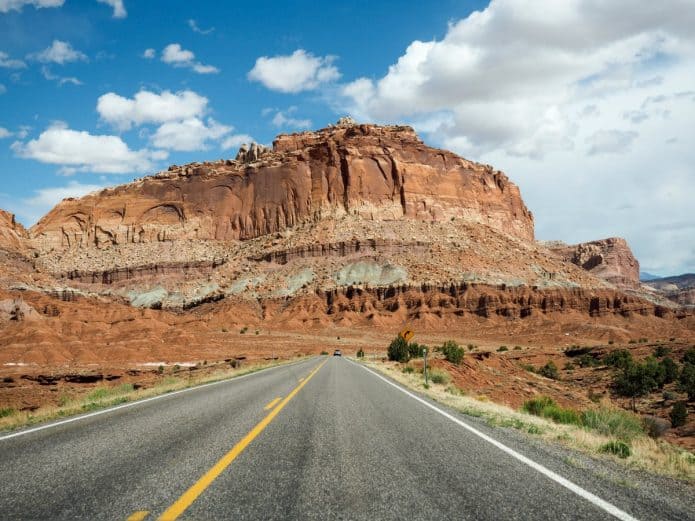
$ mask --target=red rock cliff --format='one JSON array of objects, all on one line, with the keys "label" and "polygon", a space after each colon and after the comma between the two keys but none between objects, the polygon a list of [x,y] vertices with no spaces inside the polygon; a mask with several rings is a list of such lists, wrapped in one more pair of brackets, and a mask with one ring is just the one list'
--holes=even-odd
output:
[{"label": "red rock cliff", "polygon": [[456,217],[485,224],[521,239],[533,240],[533,218],[523,202],[518,189],[505,175],[489,166],[472,163],[450,152],[425,146],[409,126],[346,125],[310,132],[278,136],[272,150],[253,149],[240,155],[238,159],[170,167],[169,171],[81,198],[64,200],[30,230],[36,246],[43,250],[143,242],[173,239],[194,239],[243,240],[293,227],[299,223],[349,213],[380,220],[409,219],[442,221]]},{"label": "red rock cliff", "polygon": [[27,232],[22,225],[16,222],[14,215],[0,209],[0,248],[10,251],[24,253],[26,252],[26,242],[28,238]]}]

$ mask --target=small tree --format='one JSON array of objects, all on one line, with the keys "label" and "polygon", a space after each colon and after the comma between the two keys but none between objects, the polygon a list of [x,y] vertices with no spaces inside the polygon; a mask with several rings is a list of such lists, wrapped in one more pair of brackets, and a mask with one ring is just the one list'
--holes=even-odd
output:
[{"label": "small tree", "polygon": [[665,357],[660,363],[663,368],[664,374],[664,384],[668,384],[673,382],[677,380],[679,375],[679,369],[677,364],[669,357]]},{"label": "small tree", "polygon": [[686,403],[682,401],[675,403],[670,413],[670,417],[671,423],[673,427],[679,427],[685,425],[688,413]]},{"label": "small tree", "polygon": [[683,366],[679,380],[679,386],[683,391],[687,393],[689,401],[695,400],[695,365],[686,362]]},{"label": "small tree", "polygon": [[635,401],[636,397],[643,396],[656,389],[658,386],[654,373],[647,364],[632,364],[624,369],[615,376],[613,384],[616,390],[620,395],[632,398],[632,407],[635,411]]},{"label": "small tree", "polygon": [[406,363],[409,359],[409,351],[407,341],[400,336],[397,336],[391,343],[388,348],[388,359],[392,361],[396,361]]},{"label": "small tree", "polygon": [[446,360],[456,365],[460,364],[464,358],[465,352],[464,348],[460,347],[457,343],[451,340],[447,340],[442,346],[441,350]]},{"label": "small tree", "polygon": [[633,364],[633,359],[631,353],[624,349],[619,349],[612,352],[605,356],[603,360],[607,365],[619,368],[620,369],[624,369]]}]

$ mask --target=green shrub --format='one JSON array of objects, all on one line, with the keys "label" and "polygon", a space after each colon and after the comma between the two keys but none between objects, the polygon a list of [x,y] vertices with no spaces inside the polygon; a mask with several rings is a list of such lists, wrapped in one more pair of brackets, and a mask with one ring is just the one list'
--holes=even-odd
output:
[{"label": "green shrub", "polygon": [[654,350],[654,356],[660,358],[661,358],[670,354],[671,350],[671,349],[666,347],[662,345],[657,345]]},{"label": "green shrub", "polygon": [[644,434],[643,428],[639,418],[635,414],[619,409],[604,407],[600,407],[595,409],[588,409],[582,413],[582,423],[586,429],[592,430],[604,435],[615,437],[621,440],[629,441]]},{"label": "green shrub", "polygon": [[412,366],[408,365],[406,365],[402,370],[403,373],[409,374],[414,372],[414,368]]},{"label": "green shrub", "polygon": [[613,382],[614,387],[617,393],[623,396],[632,398],[633,410],[635,407],[635,398],[649,393],[660,387],[659,379],[663,377],[658,370],[659,366],[655,363],[646,362],[642,364],[632,364],[615,375]]},{"label": "green shrub", "polygon": [[608,343],[609,345],[613,345],[614,344],[614,340],[609,340]]},{"label": "green shrub", "polygon": [[357,358],[364,358],[365,354],[363,349],[361,347],[357,352],[356,354]]},{"label": "green shrub", "polygon": [[679,375],[679,367],[670,357],[666,357],[661,360],[660,364],[663,368],[663,377],[664,375],[663,383],[668,384],[673,382],[677,380]]},{"label": "green shrub", "polygon": [[624,349],[621,349],[613,351],[604,357],[603,362],[607,365],[618,368],[623,369],[633,364],[633,359],[631,354],[628,350]]},{"label": "green shrub", "polygon": [[429,371],[429,377],[432,383],[439,384],[448,384],[451,380],[450,374],[445,371],[435,368],[434,368]]},{"label": "green shrub", "polygon": [[631,454],[631,450],[629,446],[622,441],[617,440],[613,440],[608,442],[600,447],[599,451],[603,453],[608,453],[619,457],[623,459],[628,458]]},{"label": "green shrub", "polygon": [[688,363],[694,365],[695,365],[695,345],[694,347],[690,347],[684,354],[682,358],[682,362],[684,363]]},{"label": "green shrub", "polygon": [[544,396],[538,396],[540,397],[533,398],[524,402],[522,408],[524,411],[537,416],[541,416],[544,408],[551,405],[555,405],[555,402],[550,397]]},{"label": "green shrub", "polygon": [[547,378],[553,379],[555,380],[559,379],[558,369],[557,368],[553,361],[548,361],[545,365],[538,370],[538,374],[539,374]]},{"label": "green shrub", "polygon": [[415,358],[419,358],[423,357],[423,350],[427,347],[424,345],[420,345],[415,342],[413,342],[407,345],[409,357],[410,359]]},{"label": "green shrub", "polygon": [[687,393],[689,401],[695,400],[695,365],[688,362],[683,365],[679,379],[679,388],[683,391]]},{"label": "green shrub", "polygon": [[687,418],[688,413],[686,403],[682,401],[675,403],[670,413],[670,417],[671,423],[674,428],[679,427],[685,425]]},{"label": "green shrub", "polygon": [[8,417],[16,413],[15,409],[11,408],[0,408],[0,418],[3,418]]},{"label": "green shrub", "polygon": [[240,334],[245,334],[247,332],[248,328],[246,325],[245,327],[244,327],[240,330]]},{"label": "green shrub", "polygon": [[530,364],[522,363],[521,362],[520,366],[527,371],[534,373],[536,372],[536,370],[534,366]]},{"label": "green shrub", "polygon": [[628,344],[636,344],[637,342],[636,340],[632,339],[628,341]]},{"label": "green shrub", "polygon": [[639,341],[639,343],[647,343],[648,341],[648,339],[646,338],[641,338],[637,341]]},{"label": "green shrub", "polygon": [[157,370],[158,374],[163,374],[164,370],[164,366],[163,365],[159,365]]},{"label": "green shrub", "polygon": [[520,350],[522,350],[522,347],[518,345],[515,345],[514,348],[515,351]]},{"label": "green shrub", "polygon": [[664,391],[662,394],[664,401],[672,401],[676,399],[677,397],[676,393],[675,393],[671,391]]},{"label": "green shrub", "polygon": [[496,350],[499,352],[503,352],[508,351],[508,347],[506,345],[502,345]]},{"label": "green shrub", "polygon": [[563,368],[565,370],[570,371],[574,369],[575,367],[575,365],[571,362],[566,362]]},{"label": "green shrub", "polygon": [[470,342],[467,346],[468,350],[471,351],[475,349],[477,347],[473,344],[470,344]]},{"label": "green shrub", "polygon": [[601,365],[601,361],[590,354],[587,353],[580,356],[578,360],[578,363],[582,368],[587,367],[593,367]]},{"label": "green shrub", "polygon": [[175,364],[173,367],[173,372],[179,372],[181,368],[182,367],[178,364]]},{"label": "green shrub", "polygon": [[442,352],[446,360],[456,365],[460,364],[464,357],[465,352],[463,348],[461,347],[455,342],[450,339],[443,344],[442,348]]},{"label": "green shrub", "polygon": [[320,355],[328,355],[328,352],[324,350],[323,349],[320,353]]},{"label": "green shrub", "polygon": [[409,360],[409,351],[408,344],[404,338],[397,336],[391,343],[388,348],[388,359],[392,361],[396,361],[404,363]]}]

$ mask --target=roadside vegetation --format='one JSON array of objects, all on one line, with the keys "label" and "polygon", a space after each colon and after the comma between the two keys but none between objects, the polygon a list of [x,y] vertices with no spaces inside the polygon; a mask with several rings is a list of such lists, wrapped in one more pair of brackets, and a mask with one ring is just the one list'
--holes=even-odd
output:
[{"label": "roadside vegetation", "polygon": [[[142,388],[131,383],[126,383],[114,386],[100,386],[92,388],[86,395],[74,396],[65,393],[59,397],[57,406],[42,407],[33,411],[19,411],[9,408],[0,409],[0,432],[7,431],[110,407],[209,383],[233,378],[267,368],[292,362],[294,360],[272,361],[242,366],[233,358],[229,363],[220,364],[219,368],[211,369],[210,373],[192,376],[189,371],[182,371],[179,366],[173,366],[170,373],[162,376],[161,380],[150,387]],[[164,373],[164,367],[160,366],[156,370],[158,374]]]},{"label": "roadside vegetation", "polygon": [[[677,399],[676,393],[663,390],[664,386],[670,384],[679,391],[687,394],[689,401],[695,400],[695,347],[688,349],[679,362],[672,357],[670,349],[657,347],[651,356],[640,362],[635,361],[628,350],[618,348],[601,358],[594,355],[591,348],[574,347],[578,350],[572,353],[574,360],[566,365],[565,370],[572,370],[576,364],[582,367],[608,366],[613,369],[612,386],[616,395],[634,399],[662,389],[665,400],[674,400],[669,416],[670,421],[650,416],[642,416],[613,405],[607,397],[598,397],[591,408],[581,410],[561,406],[548,396],[538,396],[526,401],[519,411],[491,402],[485,396],[468,396],[465,391],[456,387],[446,369],[440,366],[430,369],[429,380],[432,385],[425,386],[421,368],[417,369],[407,363],[411,358],[405,342],[396,338],[389,348],[389,363],[377,362],[368,364],[403,384],[470,416],[483,419],[491,426],[509,427],[595,455],[612,457],[631,466],[695,482],[695,455],[658,438],[670,427],[678,427],[687,423],[688,407],[686,401]],[[452,364],[459,365],[464,358],[465,350],[452,341],[447,341],[442,346],[432,349]],[[552,361],[539,368],[528,366],[528,370],[551,379],[560,379],[558,367]]]}]

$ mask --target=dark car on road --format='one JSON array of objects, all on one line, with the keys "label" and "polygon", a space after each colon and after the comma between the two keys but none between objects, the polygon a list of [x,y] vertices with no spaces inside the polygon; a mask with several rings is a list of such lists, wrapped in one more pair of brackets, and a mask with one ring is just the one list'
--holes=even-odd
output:
[{"label": "dark car on road", "polygon": [[333,356],[342,356],[342,353],[340,349],[336,349],[333,354]]}]

